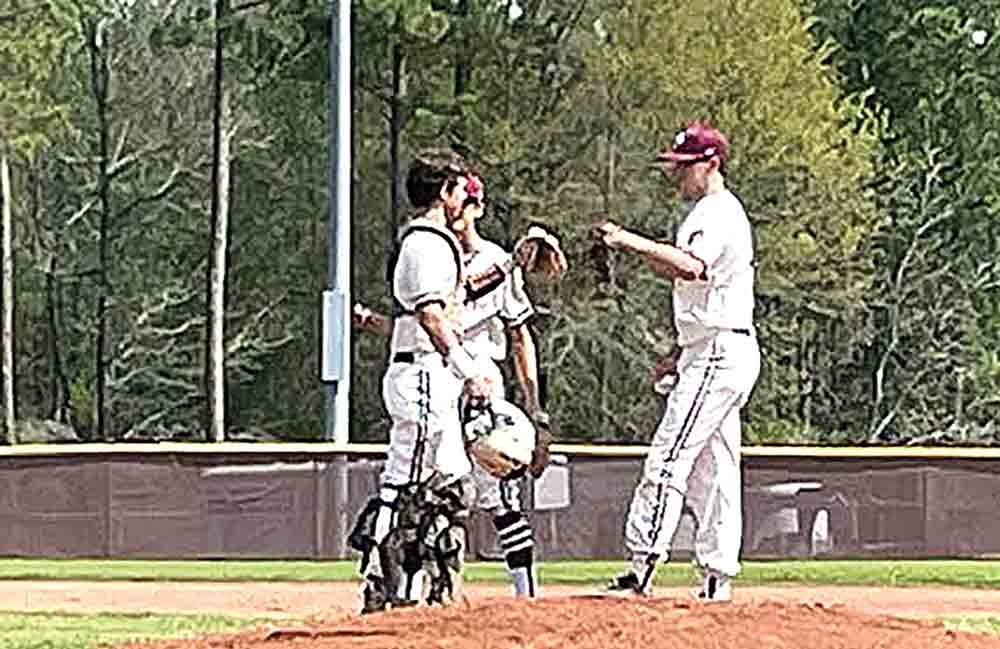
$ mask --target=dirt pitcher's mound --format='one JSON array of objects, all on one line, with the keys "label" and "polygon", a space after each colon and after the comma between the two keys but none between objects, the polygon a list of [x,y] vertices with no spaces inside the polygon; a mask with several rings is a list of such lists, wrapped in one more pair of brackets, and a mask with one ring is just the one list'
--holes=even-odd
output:
[{"label": "dirt pitcher's mound", "polygon": [[987,648],[1000,649],[1000,636],[953,631],[936,622],[874,616],[845,607],[763,600],[724,604],[705,604],[690,600],[660,598],[625,600],[573,597],[554,597],[533,602],[498,598],[443,609],[423,607],[364,616],[353,616],[283,629],[257,630],[236,635],[129,645],[131,649],[523,649],[692,649],[717,648],[780,649],[838,649],[884,647],[972,649]]}]

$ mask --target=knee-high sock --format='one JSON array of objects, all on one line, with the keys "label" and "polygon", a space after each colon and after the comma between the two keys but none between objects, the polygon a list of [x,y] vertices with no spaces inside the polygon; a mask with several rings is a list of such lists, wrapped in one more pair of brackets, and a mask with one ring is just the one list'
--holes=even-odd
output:
[{"label": "knee-high sock", "polygon": [[503,551],[516,596],[535,597],[535,581],[533,561],[533,550],[534,544],[532,528],[522,513],[518,511],[510,511],[494,517],[493,522],[498,534],[500,546]]}]

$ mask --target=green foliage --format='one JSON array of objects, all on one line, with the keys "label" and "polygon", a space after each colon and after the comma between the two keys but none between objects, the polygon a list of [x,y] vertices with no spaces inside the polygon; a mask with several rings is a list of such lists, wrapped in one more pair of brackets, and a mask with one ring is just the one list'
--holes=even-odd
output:
[{"label": "green foliage", "polygon": [[72,421],[85,438],[89,437],[93,432],[96,424],[95,419],[95,411],[96,407],[94,396],[92,375],[86,369],[82,369],[70,385],[70,390],[68,398]]},{"label": "green foliage", "polygon": [[906,2],[858,5],[829,1],[816,3],[815,32],[832,44],[831,59],[843,73],[848,89],[869,89],[868,104],[884,115],[887,126],[885,154],[878,168],[878,200],[886,218],[874,240],[871,253],[879,270],[875,288],[865,305],[878,325],[867,354],[874,398],[868,436],[873,440],[966,443],[993,443],[998,390],[991,352],[1000,333],[997,328],[1000,226],[997,187],[1000,175],[997,159],[1000,153],[997,73],[1000,54],[995,42],[1000,4],[991,0],[961,7],[947,2]]},{"label": "green foliage", "polygon": [[[529,290],[542,312],[534,323],[560,440],[643,442],[663,410],[650,388],[649,368],[672,345],[668,285],[636,259],[614,254],[608,278],[593,272],[588,231],[592,220],[608,215],[652,236],[671,239],[679,215],[675,192],[649,170],[650,157],[690,118],[710,118],[730,136],[734,154],[726,174],[754,221],[759,260],[757,313],[765,365],[747,413],[746,441],[757,443],[991,443],[1000,391],[1000,335],[998,90],[997,0],[960,8],[945,2],[856,3],[845,0],[753,0],[704,4],[649,0],[519,2],[520,14],[490,0],[361,0],[354,7],[353,297],[389,312],[386,264],[397,217],[391,208],[390,127],[394,58],[398,63],[399,164],[417,147],[445,141],[465,152],[486,177],[490,216],[481,226],[492,239],[508,244],[533,220],[559,232],[572,266],[562,284],[531,281]],[[211,148],[211,49],[217,25],[202,2],[16,1],[0,20],[0,57],[18,80],[0,87],[1,136],[32,156],[14,156],[18,395],[23,416],[73,422],[83,433],[93,426],[94,307],[102,289],[109,295],[109,426],[115,436],[201,438],[203,339]],[[318,299],[327,275],[329,8],[322,0],[279,0],[266,3],[233,3],[223,21],[235,130],[227,321],[230,433],[240,438],[315,439],[323,428],[324,387],[317,382]],[[380,397],[387,341],[359,335],[353,344],[352,440],[385,440],[389,424]],[[99,139],[103,118],[111,152],[108,286],[98,285]],[[98,116],[87,38],[99,23],[111,80],[106,115]]]},{"label": "green foliage", "polygon": [[47,131],[64,116],[65,107],[54,101],[48,92],[51,73],[68,41],[75,36],[78,9],[81,4],[66,0],[47,0],[43,3],[32,0],[8,0],[0,13],[0,61],[5,74],[0,89],[0,141],[22,152],[32,153],[45,143]]}]

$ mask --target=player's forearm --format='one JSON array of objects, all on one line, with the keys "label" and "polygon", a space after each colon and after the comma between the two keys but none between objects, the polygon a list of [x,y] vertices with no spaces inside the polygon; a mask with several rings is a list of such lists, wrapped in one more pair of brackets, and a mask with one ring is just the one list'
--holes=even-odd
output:
[{"label": "player's forearm", "polygon": [[511,330],[511,336],[515,369],[523,395],[527,414],[531,417],[540,410],[538,380],[538,369],[536,347],[532,336],[526,325],[522,325]]},{"label": "player's forearm", "polygon": [[454,330],[453,323],[446,315],[441,304],[435,302],[420,307],[417,311],[418,322],[428,335],[436,350],[446,357],[460,342]]},{"label": "player's forearm", "polygon": [[704,274],[705,268],[702,262],[688,253],[670,244],[657,242],[623,229],[616,237],[617,247],[637,253],[645,257],[656,272],[673,277],[681,277],[687,279],[696,279]]},{"label": "player's forearm", "polygon": [[427,333],[436,349],[444,356],[446,365],[453,374],[465,383],[467,394],[478,397],[488,398],[490,389],[489,382],[483,373],[481,363],[464,348],[454,328],[453,322],[447,317],[441,304],[432,303],[418,309],[417,313],[418,321]]}]

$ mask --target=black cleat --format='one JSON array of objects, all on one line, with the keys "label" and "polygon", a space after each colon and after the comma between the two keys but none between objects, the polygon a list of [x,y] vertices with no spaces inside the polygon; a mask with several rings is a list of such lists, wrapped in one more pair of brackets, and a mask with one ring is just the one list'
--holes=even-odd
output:
[{"label": "black cleat", "polygon": [[601,593],[607,596],[615,597],[646,596],[650,594],[648,587],[644,588],[637,575],[633,572],[628,572],[617,576],[613,579],[602,589]]},{"label": "black cleat", "polygon": [[376,576],[367,576],[362,591],[362,605],[361,614],[367,614],[386,610],[388,602],[384,592],[384,583],[382,577]]}]

